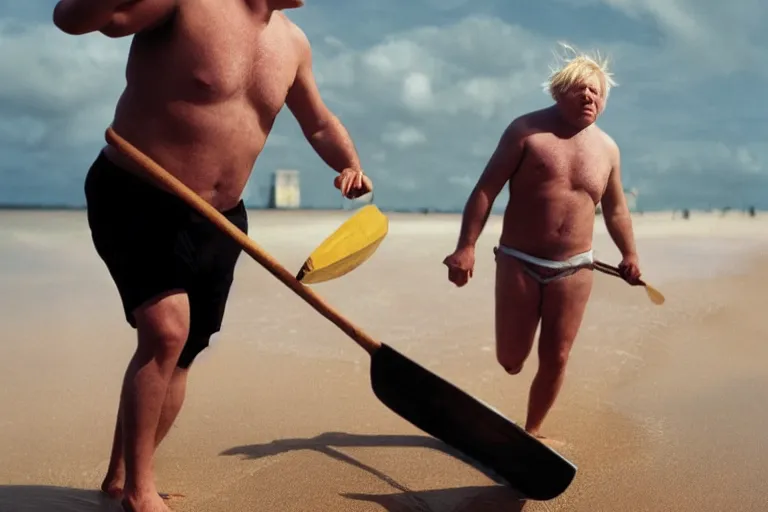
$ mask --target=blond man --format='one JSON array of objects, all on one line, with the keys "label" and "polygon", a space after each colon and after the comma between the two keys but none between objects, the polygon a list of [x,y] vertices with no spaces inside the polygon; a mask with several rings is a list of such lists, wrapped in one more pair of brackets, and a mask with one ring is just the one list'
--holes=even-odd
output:
[{"label": "blond man", "polygon": [[593,230],[597,205],[601,204],[608,231],[623,257],[619,267],[626,281],[637,285],[640,275],[639,264],[630,215],[623,192],[619,149],[614,141],[595,124],[604,109],[611,87],[615,85],[605,59],[575,52],[570,46],[563,46],[572,53],[550,76],[545,87],[555,102],[552,106],[520,116],[509,124],[466,203],[457,248],[443,262],[448,268],[448,277],[456,286],[464,286],[473,275],[476,243],[485,225],[495,199],[505,184],[509,184],[509,200],[504,216],[500,243],[494,250],[496,262],[495,311],[497,360],[508,373],[514,375],[520,372],[532,349],[537,328],[541,322],[538,350],[539,366],[531,387],[525,428],[530,434],[542,438],[541,427],[561,388],[571,348],[581,324],[592,288]]}]

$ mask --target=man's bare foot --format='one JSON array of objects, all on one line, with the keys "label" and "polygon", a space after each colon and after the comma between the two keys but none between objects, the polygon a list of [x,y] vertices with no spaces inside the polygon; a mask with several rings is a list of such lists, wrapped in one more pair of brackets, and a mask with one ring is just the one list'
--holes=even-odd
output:
[{"label": "man's bare foot", "polygon": [[101,490],[111,498],[114,499],[122,499],[123,493],[124,480],[121,476],[115,475],[107,475],[101,485]]},{"label": "man's bare foot", "polygon": [[560,449],[565,447],[566,445],[565,441],[540,436],[539,438],[541,442],[553,449]]},{"label": "man's bare foot", "polygon": [[[123,497],[123,481],[117,480],[105,479],[100,489],[112,499],[117,500],[121,500]],[[173,498],[184,498],[185,495],[177,493],[165,493],[159,492],[158,494],[162,499],[167,501]]]},{"label": "man's bare foot", "polygon": [[121,502],[122,507],[125,512],[172,512],[170,508],[165,504],[159,493],[152,493],[145,496],[129,497],[124,497]]},{"label": "man's bare foot", "polygon": [[564,441],[546,437],[537,433],[534,437],[535,437],[544,444],[553,449],[559,449],[564,448],[566,444]]},{"label": "man's bare foot", "polygon": [[558,449],[562,448],[567,444],[563,441],[554,439],[541,435],[538,431],[532,430],[527,430],[528,434],[534,437],[540,441],[544,444],[553,449]]}]

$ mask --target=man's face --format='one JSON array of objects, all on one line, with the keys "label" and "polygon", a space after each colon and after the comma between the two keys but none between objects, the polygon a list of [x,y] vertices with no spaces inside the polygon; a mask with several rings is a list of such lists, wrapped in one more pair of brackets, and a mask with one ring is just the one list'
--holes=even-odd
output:
[{"label": "man's face", "polygon": [[563,115],[569,123],[573,124],[582,128],[594,123],[602,112],[605,102],[603,87],[598,75],[594,74],[583,80],[574,84],[558,98],[558,104]]}]

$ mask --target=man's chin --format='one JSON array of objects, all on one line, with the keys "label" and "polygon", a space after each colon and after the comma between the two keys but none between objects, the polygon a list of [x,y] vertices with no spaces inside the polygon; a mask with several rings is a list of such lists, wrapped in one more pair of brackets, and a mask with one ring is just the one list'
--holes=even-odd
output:
[{"label": "man's chin", "polygon": [[578,117],[578,121],[585,126],[592,124],[596,121],[597,117],[593,112],[582,112],[582,114]]}]

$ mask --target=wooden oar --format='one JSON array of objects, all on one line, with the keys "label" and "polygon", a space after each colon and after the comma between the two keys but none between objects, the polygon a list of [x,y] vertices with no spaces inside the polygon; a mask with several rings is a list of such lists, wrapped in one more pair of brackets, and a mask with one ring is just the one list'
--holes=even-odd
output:
[{"label": "wooden oar", "polygon": [[390,409],[420,429],[453,447],[504,479],[526,499],[548,500],[556,497],[566,490],[574,478],[577,470],[576,466],[498,412],[408,358],[391,347],[373,339],[324,302],[312,289],[304,285],[217,210],[152,160],[122,138],[110,126],[105,133],[107,141],[137,162],[150,178],[163,188],[173,192],[224,232],[236,240],[249,255],[325,317],[337,326],[369,353],[371,358],[370,375],[373,393]]},{"label": "wooden oar", "polygon": [[[655,288],[648,284],[641,279],[638,283],[644,287],[648,296],[653,303],[657,305],[661,305],[665,302],[665,298],[663,294]],[[594,263],[594,268],[606,274],[616,277],[623,278],[618,268],[601,261],[595,260]]]}]

